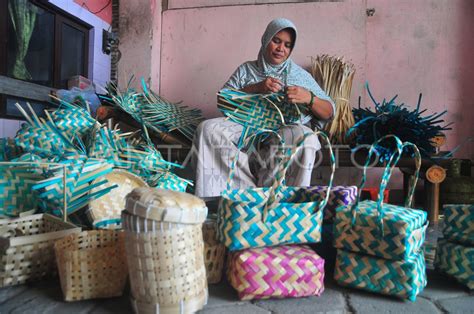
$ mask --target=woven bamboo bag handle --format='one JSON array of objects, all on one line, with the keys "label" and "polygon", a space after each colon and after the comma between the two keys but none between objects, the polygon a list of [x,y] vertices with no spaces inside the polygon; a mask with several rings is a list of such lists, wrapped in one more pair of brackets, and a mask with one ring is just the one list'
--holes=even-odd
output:
[{"label": "woven bamboo bag handle", "polygon": [[[284,145],[284,141],[278,133],[272,130],[263,129],[254,134],[249,137],[247,137],[243,144],[238,146],[239,150],[249,145],[249,143],[252,143],[254,139],[258,136],[262,134],[268,133],[272,133],[276,135],[278,138],[281,144]],[[230,169],[229,176],[226,185],[226,189],[223,193],[227,191],[231,191],[232,189],[231,185],[235,174],[235,168],[237,164],[239,154],[236,154],[231,164]]]},{"label": "woven bamboo bag handle", "polygon": [[285,180],[287,171],[297,153],[303,147],[305,139],[314,134],[321,137],[326,143],[329,149],[331,173],[329,182],[325,198],[319,202],[319,206],[315,207],[315,210],[323,211],[328,201],[333,182],[335,171],[335,158],[333,153],[332,146],[329,139],[324,132],[320,131],[315,132],[309,132],[300,137],[288,158],[280,165],[279,170],[276,175],[275,179],[272,186],[270,190],[270,194],[267,202],[265,206],[263,216],[265,221],[269,211],[278,203],[281,197],[281,192],[285,185]]},{"label": "woven bamboo bag handle", "polygon": [[409,192],[405,200],[405,207],[409,207],[412,201],[421,166],[421,156],[417,146],[410,142],[406,142],[402,143],[400,139],[394,135],[386,135],[375,142],[371,145],[363,170],[363,175],[358,190],[358,194],[355,202],[351,209],[352,219],[352,226],[355,226],[357,208],[360,201],[361,193],[366,181],[366,174],[372,155],[377,152],[376,146],[383,141],[390,138],[396,141],[396,151],[391,156],[385,168],[383,173],[377,200],[377,211],[379,228],[382,234],[384,233],[383,226],[383,198],[385,190],[394,168],[403,154],[403,150],[407,147],[412,147],[415,154],[415,162],[416,170],[414,176],[414,178],[410,184]]}]

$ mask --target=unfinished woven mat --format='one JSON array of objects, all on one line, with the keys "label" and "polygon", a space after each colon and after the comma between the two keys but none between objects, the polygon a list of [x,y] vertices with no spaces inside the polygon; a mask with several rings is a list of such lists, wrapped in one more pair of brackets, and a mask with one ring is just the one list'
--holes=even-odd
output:
[{"label": "unfinished woven mat", "polygon": [[125,196],[135,188],[140,187],[145,187],[148,185],[141,178],[127,171],[115,169],[111,172],[95,180],[90,183],[93,185],[105,179],[108,182],[91,190],[91,194],[97,192],[104,188],[108,187],[117,186],[115,188],[105,195],[97,199],[93,200],[89,203],[89,209],[87,212],[89,218],[94,228],[105,229],[121,229],[121,212],[125,207]]},{"label": "unfinished woven mat", "polygon": [[474,289],[474,247],[451,242],[444,240],[439,240],[436,259],[436,268],[456,279],[459,282],[465,285],[472,290]]},{"label": "unfinished woven mat", "polygon": [[207,211],[204,201],[190,194],[166,190],[147,188],[136,188],[127,197],[126,207],[122,214],[122,221],[123,227],[126,232],[126,250],[128,262],[132,295],[132,303],[136,312],[142,313],[191,313],[201,309],[207,302],[208,293],[203,251],[202,222],[206,219]]},{"label": "unfinished woven mat", "polygon": [[398,297],[415,301],[418,294],[423,290],[427,283],[425,261],[423,253],[412,255],[410,259],[404,261],[388,260],[381,258],[349,252],[342,250],[338,250],[335,269],[334,278],[341,285]]},{"label": "unfinished woven mat", "polygon": [[204,222],[203,227],[204,251],[204,259],[206,268],[207,278],[208,283],[211,284],[219,283],[221,280],[224,265],[225,253],[225,246],[217,240],[217,221],[214,219],[209,219]]},{"label": "unfinished woven mat", "polygon": [[110,100],[117,106],[129,114],[145,128],[149,128],[159,133],[168,133],[175,130],[181,133],[190,141],[191,141],[199,123],[204,120],[199,109],[193,109],[177,103],[172,103],[157,94],[147,87],[145,82],[142,78],[142,85],[143,93],[138,92],[129,87],[122,93],[117,86],[111,85],[108,86],[108,96],[103,98]]},{"label": "unfinished woven mat", "polygon": [[72,104],[68,103],[63,100],[55,98],[60,101],[60,107],[56,110],[51,113],[51,117],[55,123],[57,129],[61,131],[65,137],[71,140],[77,136],[81,137],[87,133],[97,122],[91,115],[89,110],[81,107],[77,104]]},{"label": "unfinished woven mat", "polygon": [[284,246],[260,248],[254,248],[230,253],[228,267],[228,276],[230,284],[236,289],[241,300],[276,298],[301,297],[310,296],[318,296],[324,291],[324,260],[307,246],[288,245]]},{"label": "unfinished woven mat", "polygon": [[121,296],[123,292],[128,274],[128,270],[126,262],[124,239],[124,233],[111,230],[100,230],[96,231],[86,231],[70,235],[59,240],[54,244],[61,285],[65,301],[72,301],[99,298],[105,298]]},{"label": "unfinished woven mat", "polygon": [[472,246],[474,245],[474,204],[469,205],[467,204],[452,204],[443,206],[445,219],[444,224],[443,234],[446,239]]},{"label": "unfinished woven mat", "polygon": [[[67,210],[68,214],[72,213],[88,204],[92,200],[98,198],[108,193],[114,186],[103,187],[99,190],[93,193],[89,192],[93,189],[108,182],[104,179],[94,185],[90,185],[90,182],[102,177],[112,171],[112,165],[96,159],[88,158],[84,155],[73,153],[69,155],[64,155],[64,159],[60,161],[60,166],[55,166],[46,174],[47,178],[36,183],[31,189],[38,191],[38,195],[40,202],[40,208],[45,212],[51,213],[57,216],[62,217],[64,210],[64,185],[66,189]],[[64,184],[64,171],[66,171],[66,184]]]},{"label": "unfinished woven mat", "polygon": [[56,274],[56,264],[54,252],[54,242],[63,237],[71,234],[80,232],[80,228],[76,228],[73,224],[65,222],[56,217],[46,214],[38,214],[15,219],[0,219],[0,287],[22,284],[31,281],[38,280],[44,277]]},{"label": "unfinished woven mat", "polygon": [[240,147],[246,138],[261,130],[268,130],[277,131],[281,126],[292,123],[300,119],[301,113],[298,106],[289,103],[284,100],[284,95],[279,93],[265,94],[248,94],[244,92],[232,89],[221,89],[218,94],[218,109],[227,117],[233,121],[240,124],[244,127],[242,133],[238,146]]}]

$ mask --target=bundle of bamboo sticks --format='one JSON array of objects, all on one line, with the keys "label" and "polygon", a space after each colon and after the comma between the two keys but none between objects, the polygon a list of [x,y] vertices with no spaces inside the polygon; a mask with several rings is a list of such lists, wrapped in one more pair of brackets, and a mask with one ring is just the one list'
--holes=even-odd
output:
[{"label": "bundle of bamboo sticks", "polygon": [[353,79],[355,72],[355,68],[352,63],[344,61],[343,58],[325,55],[319,55],[315,58],[311,58],[312,63],[311,74],[326,93],[334,100],[336,107],[336,112],[334,118],[325,128],[333,144],[348,144],[351,138],[346,138],[346,133],[355,123],[350,102],[350,97]]}]

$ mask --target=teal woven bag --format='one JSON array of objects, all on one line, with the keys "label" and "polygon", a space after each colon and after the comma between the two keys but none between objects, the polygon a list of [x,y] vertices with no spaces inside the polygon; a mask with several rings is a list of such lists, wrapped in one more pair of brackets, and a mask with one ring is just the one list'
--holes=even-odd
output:
[{"label": "teal woven bag", "polygon": [[334,278],[340,285],[346,286],[407,299],[411,301],[415,301],[418,294],[423,290],[427,283],[425,261],[423,253],[413,255],[409,260],[401,261],[388,260],[381,258],[349,252],[342,250],[338,250],[335,269]]},{"label": "teal woven bag", "polygon": [[437,255],[435,264],[437,269],[455,278],[456,280],[465,285],[472,290],[474,289],[474,247],[470,246],[464,246],[460,244],[454,243],[444,240],[440,240],[438,243]]},{"label": "teal woven bag", "polygon": [[443,206],[445,219],[444,220],[444,226],[443,233],[445,238],[454,241],[462,243],[468,245],[474,245],[474,204],[469,205],[465,204],[457,205],[459,204],[452,204]]},{"label": "teal woven bag", "polygon": [[[218,211],[218,236],[220,240],[230,250],[238,250],[253,247],[260,247],[296,243],[315,243],[321,241],[321,234],[323,215],[323,210],[328,201],[335,171],[335,160],[329,140],[323,132],[315,132],[327,142],[330,152],[332,173],[325,197],[322,200],[319,187],[295,187],[285,186],[284,179],[290,163],[297,152],[303,145],[305,139],[313,133],[306,133],[297,143],[296,148],[285,152],[286,158],[281,162],[272,187],[264,188],[232,189],[231,184],[238,157],[238,153],[232,163],[226,191],[223,192]],[[250,142],[253,138],[249,138],[246,142]]]},{"label": "teal woven bag", "polygon": [[[408,208],[412,201],[421,164],[421,156],[416,146],[408,142],[402,143],[397,137],[390,135],[382,138],[372,145],[365,165],[357,199],[353,206],[343,206],[337,209],[334,225],[334,246],[337,248],[395,260],[405,260],[420,251],[425,238],[427,224],[427,215],[425,211]],[[415,153],[416,171],[404,206],[383,204],[383,193],[389,180],[394,167],[400,158],[405,147],[412,147]],[[385,169],[383,176],[377,201],[360,201],[361,192],[366,180],[366,173],[369,162],[379,143],[388,138],[393,138],[396,142],[398,151],[393,154]]]}]

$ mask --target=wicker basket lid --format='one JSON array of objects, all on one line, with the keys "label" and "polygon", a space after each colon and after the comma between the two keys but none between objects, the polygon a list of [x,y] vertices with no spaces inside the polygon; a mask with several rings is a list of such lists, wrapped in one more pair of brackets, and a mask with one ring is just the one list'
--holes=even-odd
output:
[{"label": "wicker basket lid", "polygon": [[124,208],[125,202],[125,196],[135,188],[140,187],[148,186],[146,182],[136,175],[128,171],[119,169],[116,169],[111,172],[94,180],[91,185],[96,184],[106,178],[108,182],[92,189],[92,193],[98,192],[102,189],[117,185],[117,188],[113,189],[105,195],[90,202],[88,214],[90,220],[95,228],[119,229],[120,227],[121,212]]},{"label": "wicker basket lid", "polygon": [[149,188],[141,187],[143,188],[137,188],[127,195],[126,202],[125,211],[131,214],[139,216],[143,218],[166,222],[189,224],[199,224],[205,221],[207,214],[207,208],[205,202],[201,199],[193,195],[186,193],[163,189]]}]

